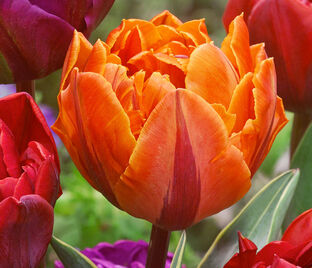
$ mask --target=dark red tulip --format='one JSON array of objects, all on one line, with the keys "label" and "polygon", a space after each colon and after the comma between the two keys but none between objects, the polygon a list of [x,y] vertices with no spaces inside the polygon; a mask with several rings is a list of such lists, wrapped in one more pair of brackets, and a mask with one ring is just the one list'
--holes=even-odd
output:
[{"label": "dark red tulip", "polygon": [[16,93],[0,99],[0,267],[7,268],[30,268],[37,267],[45,253],[52,234],[53,224],[53,206],[60,193],[59,174],[60,170],[58,157],[54,140],[47,124],[40,110],[32,98],[26,93]]},{"label": "dark red tulip", "polygon": [[87,38],[94,28],[98,25],[108,12],[115,0],[82,0],[78,1],[66,0],[0,0],[0,19],[1,23],[0,32],[0,83],[6,83],[19,82],[25,80],[30,80],[42,77],[61,67],[63,63],[67,49],[70,43],[74,29],[80,30]]},{"label": "dark red tulip", "polygon": [[299,113],[306,113],[312,115],[312,0],[229,0],[223,19],[224,23],[227,29],[229,24],[234,17],[244,12],[244,17],[247,23],[250,35],[251,43],[265,42],[266,51],[268,55],[274,57],[277,74],[277,85],[279,97],[282,97],[286,109]]},{"label": "dark red tulip", "polygon": [[257,246],[251,241],[244,237],[239,232],[239,252],[234,255],[224,267],[225,268],[310,268],[312,265],[312,208],[297,217],[289,226],[282,237],[281,241],[274,241],[268,244],[257,253]]}]

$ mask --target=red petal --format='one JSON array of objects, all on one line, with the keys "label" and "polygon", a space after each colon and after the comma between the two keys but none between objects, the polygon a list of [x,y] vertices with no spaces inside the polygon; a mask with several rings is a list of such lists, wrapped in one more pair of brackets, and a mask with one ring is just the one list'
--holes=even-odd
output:
[{"label": "red petal", "polygon": [[11,197],[4,200],[0,203],[0,267],[7,267],[22,268],[29,267],[34,268],[38,266],[46,251],[52,235],[53,223],[53,209],[51,205],[38,195],[28,195],[22,197],[20,201],[18,201],[14,198]]},{"label": "red petal", "polygon": [[288,227],[284,233],[282,239],[284,241],[286,241],[294,245],[299,245],[305,242],[312,241],[312,209],[306,211],[297,217]]}]

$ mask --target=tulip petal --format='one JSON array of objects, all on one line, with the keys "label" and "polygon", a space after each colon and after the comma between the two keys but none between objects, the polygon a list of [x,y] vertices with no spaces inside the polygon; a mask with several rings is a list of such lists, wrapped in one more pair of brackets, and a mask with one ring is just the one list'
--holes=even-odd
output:
[{"label": "tulip petal", "polygon": [[179,26],[179,27],[176,29],[182,33],[187,33],[191,35],[194,42],[196,46],[201,45],[199,44],[207,43],[211,41],[211,39],[209,38],[204,19],[200,19],[202,20],[195,20],[189,21]]},{"label": "tulip petal", "polygon": [[283,98],[285,105],[289,110],[302,111],[310,110],[312,98],[312,85],[311,81],[312,67],[312,33],[312,17],[311,6],[305,4],[301,1],[286,0],[282,1],[273,0],[271,1],[260,1],[253,7],[248,20],[248,25],[250,33],[250,39],[252,43],[265,42],[268,55],[273,57],[276,65],[278,93]]},{"label": "tulip petal", "polygon": [[36,5],[31,4],[31,1],[7,0],[2,0],[0,3],[0,15],[1,19],[0,34],[0,50],[7,62],[14,76],[15,81],[31,80],[35,78],[42,77],[55,70],[61,67],[74,27],[61,18],[47,12]]},{"label": "tulip petal", "polygon": [[229,136],[235,124],[236,119],[236,115],[227,111],[226,111],[225,107],[221,104],[212,104],[212,106],[216,112],[217,112],[224,122],[225,125],[227,129]]},{"label": "tulip petal", "polygon": [[11,196],[14,194],[14,190],[16,185],[18,181],[18,179],[17,178],[7,177],[5,178],[0,180],[0,202],[6,198]]},{"label": "tulip petal", "polygon": [[88,58],[83,71],[86,72],[92,72],[97,73],[103,75],[104,73],[105,68],[105,64],[107,60],[107,51],[103,44],[103,42],[99,40],[97,40],[97,41],[94,45],[90,54]]},{"label": "tulip petal", "polygon": [[110,83],[110,84],[124,110],[127,112],[131,110],[133,110],[133,100],[135,96],[133,82],[134,81],[127,77],[127,70],[125,66],[109,63],[105,66],[104,78]]},{"label": "tulip petal", "polygon": [[0,203],[0,249],[0,267],[7,267],[22,268],[29,267],[33,268],[38,266],[45,253],[52,235],[53,223],[53,209],[51,205],[38,195],[30,195],[26,196],[23,196],[19,202],[14,198],[11,197],[4,200]]},{"label": "tulip petal", "polygon": [[257,249],[256,245],[250,240],[242,236],[240,232],[238,232],[239,242],[239,253],[237,253],[228,261],[224,267],[225,268],[231,268],[254,267],[253,265],[255,262],[255,260]]},{"label": "tulip petal", "polygon": [[[176,90],[167,94],[162,101],[158,104],[150,115],[141,132],[135,149],[130,159],[128,167],[115,187],[116,196],[121,207],[134,216],[144,218],[164,228],[173,230],[183,228],[230,205],[250,187],[249,171],[243,160],[242,154],[234,147],[229,145],[226,128],[222,120],[212,107],[197,95],[185,90]],[[226,164],[228,160],[235,169],[231,170],[232,175],[226,176],[225,172],[220,172],[220,164]],[[214,168],[215,163],[217,163],[219,174]]]},{"label": "tulip petal", "polygon": [[184,88],[185,86],[184,80],[185,76],[184,72],[183,67],[179,62],[177,58],[161,53],[154,53],[150,51],[144,51],[131,58],[128,63],[131,65],[129,69],[133,71],[145,70],[147,78],[154,72],[159,72],[162,74],[166,74],[170,76],[171,83],[175,85],[178,89],[179,87]]},{"label": "tulip petal", "polygon": [[53,206],[54,206],[57,199],[60,193],[60,183],[57,172],[54,162],[50,157],[43,162],[39,168],[37,175],[35,189],[34,188],[34,193],[41,196],[43,198]]},{"label": "tulip petal", "polygon": [[286,241],[294,245],[299,245],[305,242],[312,241],[312,209],[306,211],[297,217],[288,227],[284,233],[282,239],[284,241]]},{"label": "tulip petal", "polygon": [[129,19],[127,20],[123,20],[120,26],[111,32],[108,36],[106,42],[111,48],[111,52],[117,52],[122,49],[126,48],[127,40],[132,32],[136,27],[139,32],[141,46],[142,50],[148,50],[155,47],[156,44],[161,41],[161,37],[157,31],[156,26],[152,23],[147,21],[135,19]]},{"label": "tulip petal", "polygon": [[87,29],[84,33],[87,35],[85,36],[90,36],[91,32],[96,28],[107,14],[111,8],[114,3],[114,0],[93,0],[92,2],[92,6],[91,6],[86,14],[85,19],[85,21],[87,25]]},{"label": "tulip petal", "polygon": [[150,114],[156,106],[162,99],[165,95],[171,91],[174,91],[176,88],[170,83],[169,79],[164,77],[160,73],[154,72],[151,76],[145,83],[145,85],[142,94],[143,95],[142,102],[142,106],[141,110],[145,113],[145,117],[148,118]]},{"label": "tulip petal", "polygon": [[160,46],[163,46],[169,43],[170,42],[174,41],[178,42],[183,43],[184,39],[181,35],[175,28],[165,25],[160,25],[156,27],[156,28],[158,32],[161,37],[161,41]]},{"label": "tulip petal", "polygon": [[182,24],[182,22],[175,16],[167,10],[164,11],[157,15],[153,18],[151,20],[152,23],[157,26],[160,25],[167,25],[176,28]]},{"label": "tulip petal", "polygon": [[196,48],[191,55],[187,70],[185,82],[187,90],[190,90],[204,98],[207,102],[223,104],[227,108],[228,108],[232,95],[238,81],[236,72],[234,68],[220,49],[211,44],[205,44]]},{"label": "tulip petal", "polygon": [[59,117],[53,126],[54,131],[61,137],[73,160],[80,171],[83,175],[94,188],[103,193],[113,204],[117,205],[112,189],[113,186],[127,167],[129,159],[136,142],[131,132],[129,118],[123,109],[114,92],[111,85],[103,76],[93,73],[78,73],[78,69],[74,69],[71,76],[71,81],[67,90],[61,90],[59,95],[60,111]]},{"label": "tulip petal", "polygon": [[273,261],[270,266],[270,268],[298,268],[298,266],[288,262],[288,261],[285,260],[281,258],[277,255],[275,255],[273,259]]},{"label": "tulip petal", "polygon": [[307,243],[299,253],[296,259],[296,264],[300,267],[311,267],[312,263],[312,241],[310,240],[311,241]]},{"label": "tulip petal", "polygon": [[0,148],[4,165],[5,165],[8,176],[17,178],[21,175],[21,170],[19,160],[19,153],[16,147],[14,137],[9,129],[4,122],[0,119]]},{"label": "tulip petal", "polygon": [[73,68],[76,67],[80,69],[82,71],[84,68],[88,58],[92,50],[92,46],[86,38],[80,33],[75,30],[73,34],[73,37],[68,49],[64,63],[63,68],[61,82],[61,87],[59,88],[63,89],[66,88],[70,80],[69,75]]},{"label": "tulip petal", "polygon": [[230,24],[235,18],[235,17],[243,12],[244,12],[244,16],[245,20],[247,20],[253,6],[257,0],[230,0],[232,1],[228,1],[223,17],[223,22],[226,30],[228,28]]},{"label": "tulip petal", "polygon": [[[12,196],[18,200],[20,200],[21,197],[25,195],[34,194],[34,184],[31,178],[25,173],[24,172],[18,180],[16,184],[14,192],[11,196]],[[48,188],[47,190],[49,190]]]},{"label": "tulip petal", "polygon": [[27,149],[29,140],[40,143],[49,153],[55,157],[54,160],[57,166],[58,170],[60,170],[56,146],[51,132],[49,126],[48,126],[44,117],[38,106],[29,94],[23,92],[21,93],[12,94],[4,98],[0,99],[0,117],[10,130],[14,137],[15,145],[18,151],[19,152],[23,152]]},{"label": "tulip petal", "polygon": [[256,262],[261,261],[268,265],[272,264],[275,255],[286,259],[288,256],[289,251],[293,249],[294,247],[293,245],[285,241],[273,241],[262,248],[257,254],[256,258]]},{"label": "tulip petal", "polygon": [[[232,136],[232,142],[243,152],[245,160],[253,174],[261,164],[271,145],[278,131],[283,125],[287,123],[287,119],[284,113],[281,102],[277,98],[276,94],[275,71],[274,64],[272,59],[267,59],[260,64],[258,73],[257,71],[254,76],[252,81],[255,87],[253,90],[254,103],[255,119],[249,119],[240,133]],[[278,115],[277,119],[274,115]]]},{"label": "tulip petal", "polygon": [[250,51],[253,63],[253,64],[254,73],[258,73],[261,62],[267,59],[267,55],[265,51],[265,47],[264,43],[261,43],[257,44],[250,46]]},{"label": "tulip petal", "polygon": [[222,44],[221,50],[227,55],[234,67],[239,70],[240,77],[243,77],[247,73],[253,71],[253,64],[250,51],[249,42],[249,36],[248,29],[245,23],[242,15],[236,17],[230,25],[229,32],[227,36],[224,40]]},{"label": "tulip petal", "polygon": [[242,79],[235,89],[232,97],[228,111],[233,114],[236,114],[236,118],[235,125],[232,132],[238,132],[243,129],[245,124],[248,119],[255,119],[254,103],[253,90],[254,86],[252,81],[253,77],[253,73],[247,73]]}]

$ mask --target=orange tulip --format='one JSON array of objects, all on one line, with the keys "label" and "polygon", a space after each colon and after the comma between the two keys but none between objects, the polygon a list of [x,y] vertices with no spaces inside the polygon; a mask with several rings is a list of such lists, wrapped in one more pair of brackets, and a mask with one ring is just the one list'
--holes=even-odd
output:
[{"label": "orange tulip", "polygon": [[149,21],[135,20],[124,20],[120,26],[110,34],[106,43],[98,40],[93,47],[79,32],[75,33],[64,64],[60,92],[58,97],[60,112],[53,129],[62,139],[78,169],[91,185],[105,196],[110,202],[134,216],[146,219],[161,228],[168,230],[182,229],[224,209],[241,199],[250,187],[250,180],[268,152],[277,133],[287,123],[281,99],[276,95],[276,79],[273,59],[267,59],[262,43],[249,47],[248,31],[242,17],[237,17],[231,25],[230,32],[219,49],[210,41],[203,19],[184,23],[166,11]]}]

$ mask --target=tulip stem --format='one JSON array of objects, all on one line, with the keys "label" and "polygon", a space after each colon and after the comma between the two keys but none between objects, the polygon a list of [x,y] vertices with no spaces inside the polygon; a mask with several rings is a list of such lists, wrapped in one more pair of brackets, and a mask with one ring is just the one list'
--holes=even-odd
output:
[{"label": "tulip stem", "polygon": [[161,268],[165,267],[170,237],[170,232],[162,229],[154,225],[153,224],[150,239],[146,264],[146,268]]},{"label": "tulip stem", "polygon": [[21,81],[16,83],[16,92],[26,92],[32,96],[35,100],[35,81],[33,80],[24,80],[26,81]]},{"label": "tulip stem", "polygon": [[300,141],[309,125],[312,120],[312,115],[307,114],[303,113],[295,113],[294,115],[294,119],[292,128],[291,141],[291,159]]}]

